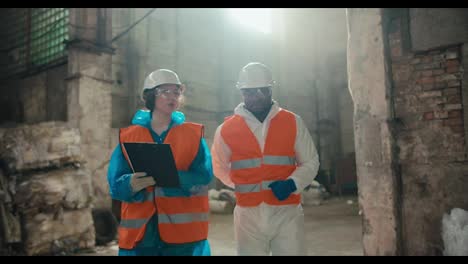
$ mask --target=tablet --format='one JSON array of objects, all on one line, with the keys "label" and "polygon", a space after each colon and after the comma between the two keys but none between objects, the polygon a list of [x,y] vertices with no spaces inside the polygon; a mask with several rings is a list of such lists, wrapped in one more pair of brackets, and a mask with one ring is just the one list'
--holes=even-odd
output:
[{"label": "tablet", "polygon": [[172,151],[169,144],[145,143],[123,143],[126,152],[130,161],[133,172],[146,172],[147,175],[153,177],[158,187],[163,187],[176,188],[180,187],[179,177]]}]

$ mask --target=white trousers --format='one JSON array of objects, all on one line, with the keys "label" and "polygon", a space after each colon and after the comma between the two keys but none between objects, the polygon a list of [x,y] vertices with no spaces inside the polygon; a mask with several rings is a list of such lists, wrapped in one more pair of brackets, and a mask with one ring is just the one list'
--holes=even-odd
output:
[{"label": "white trousers", "polygon": [[234,228],[238,255],[242,256],[247,255],[306,255],[304,228],[304,215],[302,205],[272,206],[263,203],[256,207],[246,207],[236,206],[234,210]]}]

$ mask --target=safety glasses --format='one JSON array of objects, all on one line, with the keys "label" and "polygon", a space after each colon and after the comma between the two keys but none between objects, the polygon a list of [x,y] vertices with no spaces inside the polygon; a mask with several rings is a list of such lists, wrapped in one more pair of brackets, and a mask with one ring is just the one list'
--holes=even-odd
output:
[{"label": "safety glasses", "polygon": [[182,91],[179,89],[174,90],[172,89],[157,89],[156,92],[156,96],[160,96],[165,98],[169,98],[170,94],[171,95],[176,98],[178,98],[182,95]]},{"label": "safety glasses", "polygon": [[247,88],[241,89],[241,92],[244,97],[248,97],[259,96],[264,97],[268,96],[270,91],[270,87],[261,87],[259,88]]}]

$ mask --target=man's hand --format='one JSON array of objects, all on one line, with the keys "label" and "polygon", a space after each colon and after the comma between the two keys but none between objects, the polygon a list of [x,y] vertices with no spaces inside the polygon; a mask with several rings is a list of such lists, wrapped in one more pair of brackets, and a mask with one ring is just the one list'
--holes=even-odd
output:
[{"label": "man's hand", "polygon": [[130,184],[133,192],[135,193],[147,187],[155,185],[156,183],[153,178],[152,176],[147,176],[145,172],[138,172],[131,175],[131,177]]},{"label": "man's hand", "polygon": [[291,194],[292,193],[297,190],[297,188],[292,178],[287,180],[282,180],[276,181],[270,184],[269,184],[268,188],[269,186],[278,200],[282,201],[288,198]]}]

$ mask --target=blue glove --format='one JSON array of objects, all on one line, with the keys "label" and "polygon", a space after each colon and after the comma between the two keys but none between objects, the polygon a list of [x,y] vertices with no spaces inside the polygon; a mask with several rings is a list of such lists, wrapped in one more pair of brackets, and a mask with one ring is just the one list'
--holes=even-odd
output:
[{"label": "blue glove", "polygon": [[292,193],[297,190],[297,188],[292,178],[287,180],[282,180],[276,181],[270,184],[269,184],[268,188],[269,186],[278,200],[282,201],[288,198],[291,194]]}]

